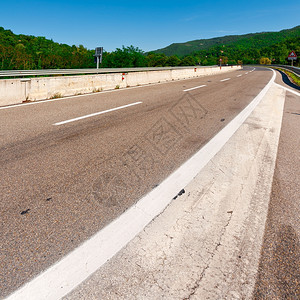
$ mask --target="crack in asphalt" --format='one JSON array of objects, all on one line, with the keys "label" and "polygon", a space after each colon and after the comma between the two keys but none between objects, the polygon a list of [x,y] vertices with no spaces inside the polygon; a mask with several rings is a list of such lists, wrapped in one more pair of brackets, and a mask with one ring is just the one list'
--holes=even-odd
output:
[{"label": "crack in asphalt", "polygon": [[204,277],[207,270],[210,266],[210,264],[218,249],[222,244],[221,243],[222,239],[225,234],[226,230],[229,225],[232,218],[233,212],[227,212],[231,214],[230,215],[227,222],[224,226],[221,233],[220,238],[214,249],[214,251],[215,252],[211,253],[211,256],[207,264],[203,270],[202,271],[198,280],[196,281],[189,294],[187,297],[183,298],[183,300],[187,300],[191,299],[192,296],[194,296],[197,290],[200,286],[201,282]]}]

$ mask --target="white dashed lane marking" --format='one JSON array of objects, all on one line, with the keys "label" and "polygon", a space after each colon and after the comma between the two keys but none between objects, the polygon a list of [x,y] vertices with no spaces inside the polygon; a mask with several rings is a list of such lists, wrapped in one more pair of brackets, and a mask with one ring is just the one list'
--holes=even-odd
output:
[{"label": "white dashed lane marking", "polygon": [[53,124],[53,125],[57,126],[59,125],[63,125],[72,122],[87,118],[99,115],[110,112],[118,110],[132,106],[137,105],[143,103],[141,102],[137,102],[130,104],[114,108],[99,112],[90,114],[83,116],[75,118],[60,122]]},{"label": "white dashed lane marking", "polygon": [[207,86],[205,85],[200,85],[202,86],[198,86],[191,88],[183,90],[185,92],[200,88]]}]

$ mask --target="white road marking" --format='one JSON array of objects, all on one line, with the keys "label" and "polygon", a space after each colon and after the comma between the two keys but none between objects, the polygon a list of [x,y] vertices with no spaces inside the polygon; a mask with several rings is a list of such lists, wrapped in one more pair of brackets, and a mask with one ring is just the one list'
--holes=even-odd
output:
[{"label": "white road marking", "polygon": [[57,126],[66,124],[72,122],[88,118],[99,115],[114,111],[118,110],[132,106],[137,105],[143,103],[141,102],[137,102],[130,104],[114,108],[99,112],[90,114],[83,116],[71,119],[64,121],[58,122],[54,124],[53,125]]},{"label": "white road marking", "polygon": [[248,72],[244,73],[247,74],[248,74]]},{"label": "white road marking", "polygon": [[232,78],[230,78],[227,78],[219,81],[223,82],[231,79]]},{"label": "white road marking", "polygon": [[241,75],[237,75],[237,77],[241,77],[243,75],[239,74]]},{"label": "white road marking", "polygon": [[293,90],[285,87],[281,85],[274,82],[274,84],[282,88],[283,89],[284,89],[290,92],[296,94],[294,95],[300,96],[300,93]]},{"label": "white road marking", "polygon": [[208,85],[200,85],[202,86],[198,86],[184,90],[183,91],[185,92],[200,88],[207,86]]},{"label": "white road marking", "polygon": [[199,151],[168,177],[157,187],[141,199],[124,213],[81,245],[52,266],[9,296],[6,300],[18,300],[29,299],[33,300],[48,299],[59,299],[66,295],[86,279],[111,258],[126,245],[169,205],[176,193],[187,185],[222,148],[250,115],[263,98],[275,80],[276,72],[272,70],[273,74],[272,78],[264,88],[252,101],[245,109],[241,112]]}]

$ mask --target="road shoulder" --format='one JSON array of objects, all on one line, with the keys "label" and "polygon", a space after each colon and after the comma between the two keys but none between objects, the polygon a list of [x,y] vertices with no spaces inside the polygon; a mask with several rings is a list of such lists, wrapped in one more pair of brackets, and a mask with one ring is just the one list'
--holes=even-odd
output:
[{"label": "road shoulder", "polygon": [[64,299],[103,299],[152,299],[165,298],[172,299],[203,298],[218,299],[227,295],[230,299],[240,298],[250,298],[255,282],[268,207],[268,201],[271,188],[280,131],[285,92],[277,86],[273,86],[251,115],[222,149],[206,166],[174,201],[133,240],[122,250],[69,295]]},{"label": "road shoulder", "polygon": [[299,191],[300,174],[299,170],[300,142],[299,134],[300,130],[300,109],[299,96],[291,93],[287,92],[284,110],[283,119],[276,164],[268,213],[260,262],[258,275],[253,298],[256,299],[299,299],[300,295],[300,244],[299,240],[300,236],[300,212]]}]

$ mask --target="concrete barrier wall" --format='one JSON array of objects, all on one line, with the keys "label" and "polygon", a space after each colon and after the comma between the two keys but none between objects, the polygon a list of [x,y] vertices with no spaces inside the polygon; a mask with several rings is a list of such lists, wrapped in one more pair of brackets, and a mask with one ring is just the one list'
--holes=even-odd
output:
[{"label": "concrete barrier wall", "polygon": [[12,104],[21,103],[25,100],[26,100],[25,92],[26,88],[26,83],[21,81],[20,79],[9,79],[7,80],[0,80],[0,106],[8,105]]},{"label": "concrete barrier wall", "polygon": [[135,86],[153,83],[170,81],[203,76],[218,74],[235,70],[240,69],[240,66],[229,66],[220,68],[218,67],[209,67],[178,69],[155,71],[136,72],[124,73],[117,73],[90,75],[70,76],[45,77],[41,78],[19,79],[0,80],[0,106],[22,103],[27,100],[34,101],[90,93],[119,88],[125,88],[131,86]]}]

